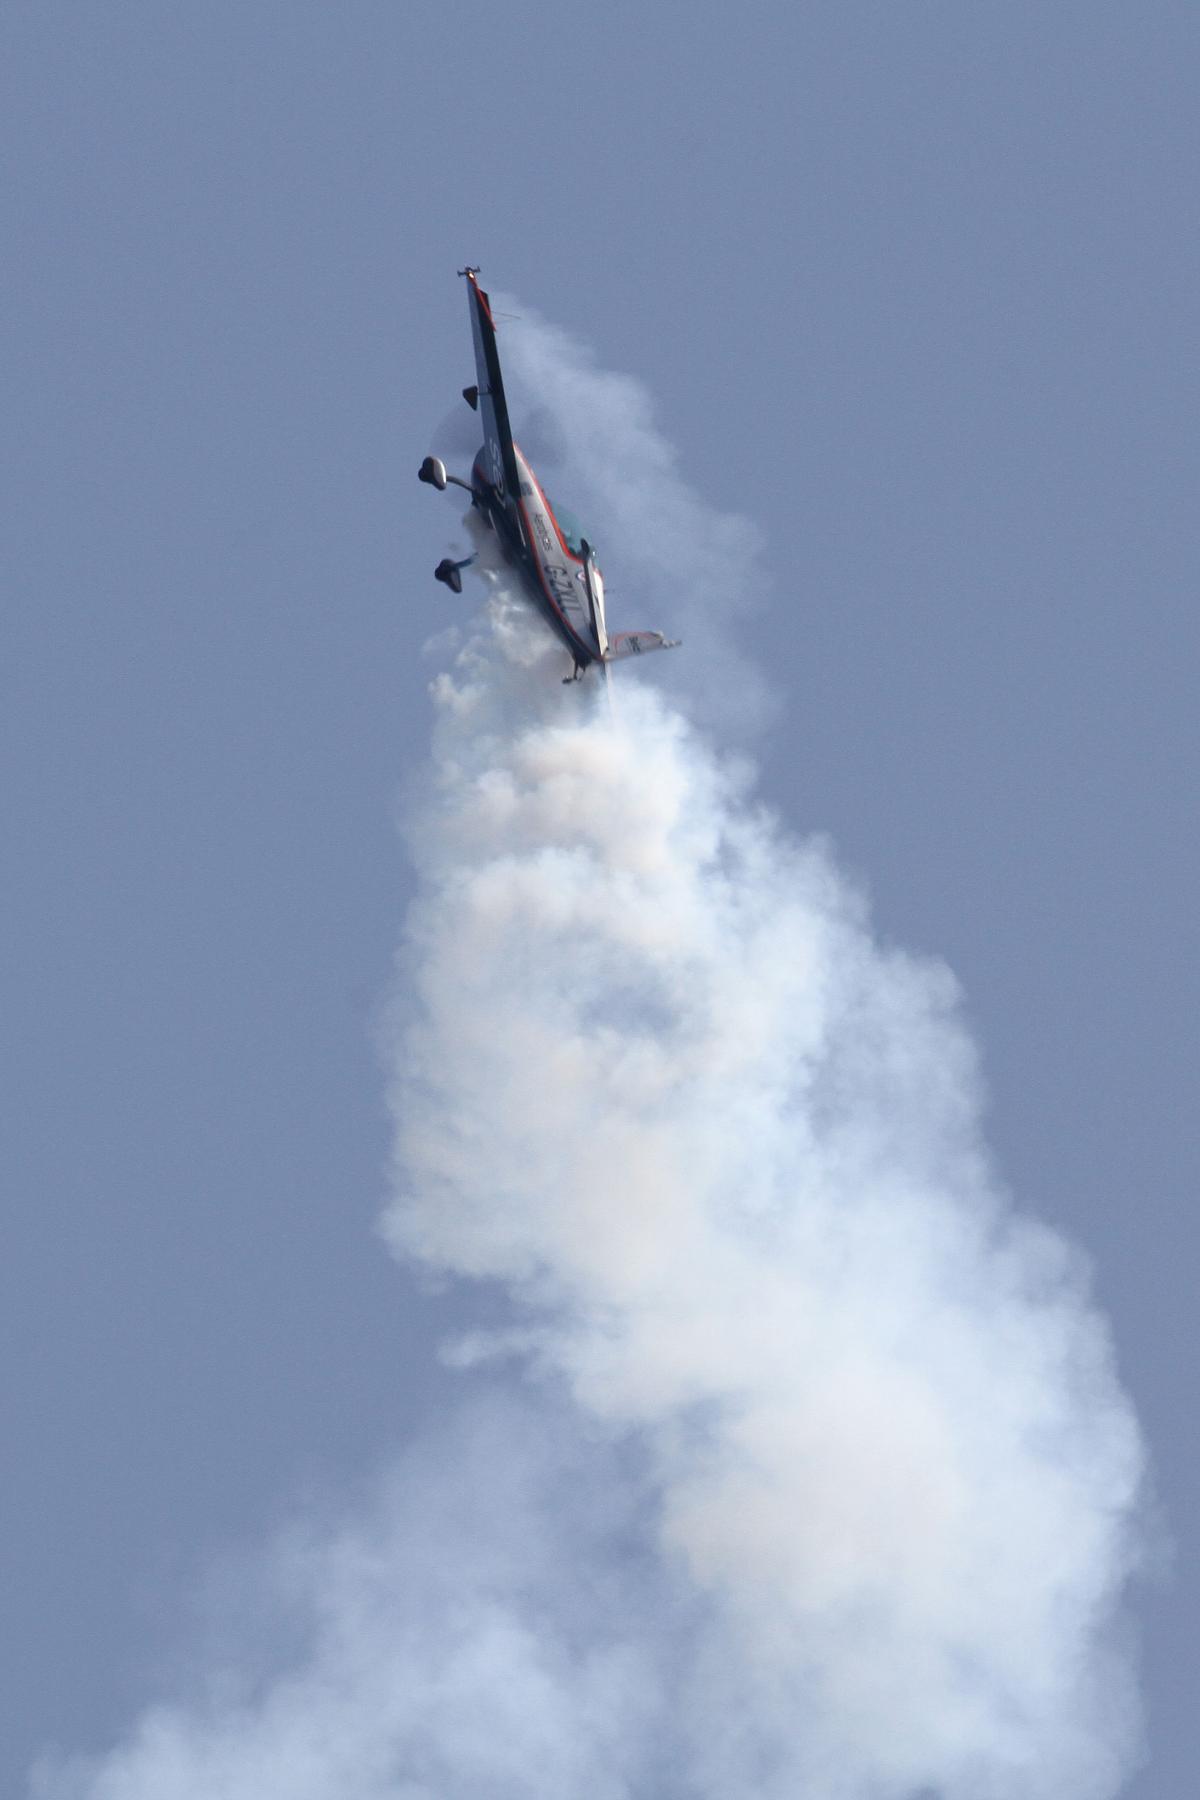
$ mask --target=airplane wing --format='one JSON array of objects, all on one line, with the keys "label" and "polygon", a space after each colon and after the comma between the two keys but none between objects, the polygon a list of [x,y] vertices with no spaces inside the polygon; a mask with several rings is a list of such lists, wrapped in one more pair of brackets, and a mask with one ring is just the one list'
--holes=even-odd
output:
[{"label": "airplane wing", "polygon": [[468,268],[462,272],[468,280],[469,303],[475,352],[478,405],[482,421],[488,474],[500,502],[516,516],[520,485],[496,341],[496,332],[488,297],[477,282],[477,270]]}]

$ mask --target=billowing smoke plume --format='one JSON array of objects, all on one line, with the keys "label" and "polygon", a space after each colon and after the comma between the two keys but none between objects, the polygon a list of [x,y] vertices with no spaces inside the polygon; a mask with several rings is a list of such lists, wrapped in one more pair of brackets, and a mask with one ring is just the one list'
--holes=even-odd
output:
[{"label": "billowing smoke plume", "polygon": [[761,1741],[781,1763],[780,1793],[1027,1795],[1110,1792],[1127,1711],[1104,1648],[1115,1586],[1126,1569],[1126,1517],[1139,1472],[1137,1440],[1078,1268],[1062,1242],[1005,1210],[978,1147],[975,1067],[948,972],[875,947],[862,908],[818,844],[795,845],[652,689],[622,691],[615,726],[603,708],[564,708],[560,691],[523,670],[515,695],[502,651],[484,645],[440,684],[435,786],[415,841],[426,892],[410,923],[411,971],[424,1015],[407,1035],[397,1091],[401,1164],[389,1228],[397,1247],[442,1270],[505,1281],[528,1312],[523,1354],[563,1378],[582,1412],[647,1447],[657,1488],[656,1548],[722,1618],[730,1663],[752,1667]]},{"label": "billowing smoke plume", "polygon": [[[819,842],[798,843],[753,799],[747,770],[722,758],[652,687],[622,681],[614,717],[596,687],[561,688],[561,655],[494,578],[488,616],[434,686],[436,743],[410,828],[421,893],[409,921],[387,1051],[394,1074],[397,1163],[385,1230],[399,1255],[445,1277],[504,1286],[512,1323],[453,1345],[454,1361],[488,1365],[490,1395],[404,1461],[368,1513],[335,1533],[288,1540],[266,1567],[261,1610],[289,1621],[287,1662],[217,1657],[206,1693],[148,1714],[121,1750],[95,1763],[45,1764],[34,1785],[39,1800],[260,1800],[466,1800],[477,1795],[601,1800],[1104,1800],[1118,1792],[1137,1726],[1117,1603],[1134,1555],[1140,1445],[1079,1260],[1057,1237],[1014,1213],[992,1179],[979,1138],[977,1074],[948,971],[877,946],[862,903]],[[582,383],[606,397],[604,452],[668,498],[685,505],[637,396],[573,360],[563,340],[529,331],[549,394]],[[713,525],[708,550],[726,572],[742,555],[737,528]],[[608,494],[609,531],[628,523],[616,491]]]}]

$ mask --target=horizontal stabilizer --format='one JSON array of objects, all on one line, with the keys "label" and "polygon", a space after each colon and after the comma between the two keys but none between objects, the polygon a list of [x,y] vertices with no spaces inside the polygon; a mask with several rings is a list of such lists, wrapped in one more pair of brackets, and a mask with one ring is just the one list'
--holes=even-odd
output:
[{"label": "horizontal stabilizer", "polygon": [[628,631],[615,634],[610,638],[603,661],[610,662],[667,648],[678,647],[680,640],[668,640],[663,633],[656,631]]}]

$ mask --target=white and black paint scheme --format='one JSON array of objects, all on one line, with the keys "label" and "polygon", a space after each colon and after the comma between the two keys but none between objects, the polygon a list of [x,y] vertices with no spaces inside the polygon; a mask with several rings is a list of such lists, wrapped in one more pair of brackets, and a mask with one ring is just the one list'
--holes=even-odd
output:
[{"label": "white and black paint scheme", "polygon": [[[470,482],[448,474],[441,460],[429,455],[422,464],[418,478],[442,490],[450,483],[468,490],[473,504],[494,528],[507,558],[519,571],[527,593],[570,652],[574,666],[569,681],[578,678],[593,662],[601,665],[675,644],[658,631],[629,631],[609,635],[606,626],[603,579],[592,548],[574,518],[561,507],[556,512],[511,433],[496,340],[496,329],[488,297],[478,283],[476,267],[458,271],[467,281],[476,363],[476,384],[464,390],[464,398],[480,415],[485,439],[474,461]],[[474,557],[457,562],[447,558],[438,565],[434,576],[457,592],[462,592],[461,571]]]}]

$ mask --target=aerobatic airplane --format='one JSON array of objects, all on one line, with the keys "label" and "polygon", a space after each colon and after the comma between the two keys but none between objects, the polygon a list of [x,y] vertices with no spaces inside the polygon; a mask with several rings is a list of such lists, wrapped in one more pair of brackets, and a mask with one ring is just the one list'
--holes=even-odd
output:
[{"label": "aerobatic airplane", "polygon": [[[594,662],[601,665],[675,645],[658,631],[635,631],[607,634],[603,582],[592,547],[569,512],[554,509],[511,433],[496,340],[496,329],[488,297],[477,281],[477,267],[458,271],[467,281],[476,363],[476,383],[462,391],[465,401],[481,414],[484,442],[476,457],[469,482],[448,473],[442,460],[428,455],[420,467],[418,479],[444,491],[449,483],[469,491],[473,505],[495,530],[506,557],[519,571],[525,590],[572,656],[574,667],[568,682],[575,680]],[[461,594],[462,570],[476,559],[472,556],[458,562],[446,557],[435,570],[435,578]]]}]

